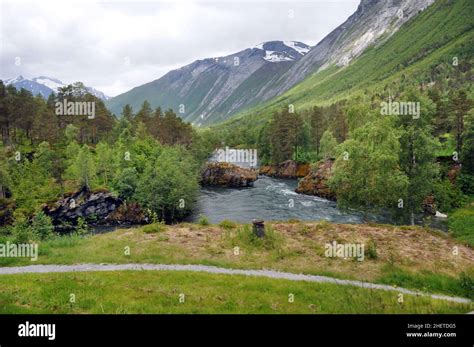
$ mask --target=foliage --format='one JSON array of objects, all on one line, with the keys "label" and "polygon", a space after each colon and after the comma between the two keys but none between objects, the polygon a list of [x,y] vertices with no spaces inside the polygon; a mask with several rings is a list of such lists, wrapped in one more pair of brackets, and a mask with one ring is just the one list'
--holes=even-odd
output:
[{"label": "foliage", "polygon": [[198,224],[202,226],[206,226],[210,224],[208,218],[204,215],[200,215],[199,217]]}]

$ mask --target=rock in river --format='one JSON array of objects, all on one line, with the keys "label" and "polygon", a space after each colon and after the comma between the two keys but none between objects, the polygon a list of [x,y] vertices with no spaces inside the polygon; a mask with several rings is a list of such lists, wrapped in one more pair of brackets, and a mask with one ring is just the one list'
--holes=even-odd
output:
[{"label": "rock in river", "polygon": [[328,159],[328,160],[319,162],[311,169],[310,173],[300,180],[297,187],[296,192],[299,193],[318,196],[330,200],[336,200],[336,196],[334,192],[330,189],[327,183],[330,177],[333,163],[333,160]]},{"label": "rock in river", "polygon": [[233,164],[225,162],[214,162],[212,163],[208,163],[201,173],[201,184],[205,185],[216,186],[239,187],[248,187],[253,186],[254,181],[258,178],[257,170],[246,168],[242,168]]}]

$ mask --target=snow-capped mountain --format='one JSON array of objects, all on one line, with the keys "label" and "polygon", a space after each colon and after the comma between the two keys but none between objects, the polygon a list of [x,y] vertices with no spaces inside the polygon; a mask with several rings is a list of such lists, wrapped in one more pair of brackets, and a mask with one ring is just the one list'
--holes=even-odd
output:
[{"label": "snow-capped mountain", "polygon": [[201,125],[224,119],[241,109],[255,104],[262,100],[256,97],[263,84],[271,83],[271,80],[280,75],[309,52],[310,46],[298,41],[269,41],[224,57],[217,57],[198,60],[184,67],[171,71],[162,77],[154,81],[143,85],[108,100],[106,104],[115,115],[120,115],[123,106],[130,104],[137,112],[144,100],[148,100],[154,108],[160,105],[163,109],[172,108],[177,112],[183,110],[177,115],[197,125]]},{"label": "snow-capped mountain", "polygon": [[361,55],[369,47],[380,44],[389,38],[405,23],[432,4],[436,0],[361,0],[356,12],[324,38],[315,46],[311,48],[303,43],[295,41],[274,41],[266,42],[228,56],[200,60],[176,70],[171,71],[161,78],[133,89],[108,100],[106,104],[112,112],[119,115],[123,106],[128,103],[137,111],[144,100],[148,100],[153,107],[171,108],[175,110],[184,109],[179,115],[186,120],[198,125],[210,124],[224,120],[242,110],[279,96],[312,74],[330,66],[342,68]]},{"label": "snow-capped mountain", "polygon": [[[30,91],[34,95],[41,94],[44,98],[48,98],[51,93],[56,93],[59,88],[67,85],[61,81],[57,79],[44,76],[41,76],[30,79],[26,79],[21,75],[13,79],[8,79],[4,81],[5,85],[14,85],[18,89],[23,88]],[[105,101],[110,98],[104,94],[104,93],[91,87],[86,87],[87,91],[93,95]]]}]

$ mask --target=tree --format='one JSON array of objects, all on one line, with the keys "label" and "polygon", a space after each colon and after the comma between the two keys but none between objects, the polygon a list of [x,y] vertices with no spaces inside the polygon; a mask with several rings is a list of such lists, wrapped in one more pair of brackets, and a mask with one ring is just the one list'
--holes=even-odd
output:
[{"label": "tree", "polygon": [[438,168],[435,161],[436,159],[435,153],[439,144],[432,136],[431,118],[435,111],[435,107],[432,101],[415,89],[410,89],[403,98],[409,102],[419,103],[420,107],[420,113],[418,118],[410,114],[405,114],[397,116],[397,126],[401,133],[400,142],[400,166],[408,179],[407,193],[404,199],[404,211],[409,212],[410,222],[414,226],[414,214],[421,210],[423,200],[432,192],[435,180],[438,173]]},{"label": "tree", "polygon": [[328,128],[323,134],[320,143],[320,153],[323,159],[329,159],[334,157],[335,153],[335,149],[337,145],[337,142],[331,131]]},{"label": "tree", "polygon": [[129,122],[132,122],[134,117],[133,111],[132,107],[128,104],[126,104],[123,108],[121,116]]},{"label": "tree", "polygon": [[288,108],[284,108],[280,113],[276,112],[273,116],[270,126],[269,131],[271,147],[271,157],[273,163],[279,163],[293,158],[293,154],[298,158],[298,148],[304,144],[304,133],[303,120],[300,114],[295,112],[291,113]]},{"label": "tree", "polygon": [[465,90],[460,90],[451,94],[451,100],[450,105],[452,109],[454,122],[454,126],[456,141],[456,149],[458,153],[461,153],[462,147],[464,127],[464,119],[467,114],[471,108],[472,104],[472,101],[468,99],[467,94]]},{"label": "tree", "polygon": [[366,212],[374,209],[385,208],[392,208],[397,205],[398,200],[403,196],[407,186],[407,178],[398,166],[400,147],[399,138],[400,134],[393,127],[393,118],[387,117],[379,118],[351,131],[350,138],[338,147],[339,154],[333,166],[333,175],[329,181],[329,185],[336,193],[338,205],[344,208],[353,208],[360,209]]},{"label": "tree", "polygon": [[142,104],[142,105],[139,111],[136,115],[134,119],[135,125],[139,123],[140,122],[144,122],[142,123],[147,124],[152,115],[153,112],[150,104],[146,99]]},{"label": "tree", "polygon": [[312,108],[310,115],[311,130],[311,134],[313,141],[313,145],[318,155],[320,154],[320,142],[325,129],[325,122],[324,118],[323,109],[316,106]]},{"label": "tree", "polygon": [[178,147],[168,147],[163,149],[162,153],[153,161],[148,161],[144,171],[139,180],[136,193],[136,197],[142,206],[150,209],[158,215],[160,219],[169,222],[185,215],[190,212],[195,201],[199,187],[196,167],[193,163],[193,159],[182,149]]},{"label": "tree", "polygon": [[474,194],[474,110],[471,110],[468,115],[466,121],[466,125],[465,130],[463,136],[463,145],[461,153],[461,161],[462,165],[460,174],[457,179],[458,184],[465,193],[470,194]]},{"label": "tree", "polygon": [[90,190],[94,181],[96,177],[96,168],[92,154],[87,146],[83,145],[79,150],[76,156],[73,160],[71,165],[68,169],[68,173],[78,184],[80,189]]},{"label": "tree", "polygon": [[114,162],[114,155],[113,151],[108,144],[104,143],[105,142],[101,142],[97,144],[95,151],[96,151],[96,166],[98,175],[101,179],[101,183],[106,186],[108,185],[110,180],[113,179],[113,175],[115,167]]}]

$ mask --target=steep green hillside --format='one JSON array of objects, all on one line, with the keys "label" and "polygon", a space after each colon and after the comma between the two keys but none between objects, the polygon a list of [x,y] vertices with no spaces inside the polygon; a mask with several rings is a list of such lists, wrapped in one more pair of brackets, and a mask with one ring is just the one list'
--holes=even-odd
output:
[{"label": "steep green hillside", "polygon": [[471,60],[474,52],[474,2],[470,0],[439,0],[407,23],[391,37],[380,43],[369,48],[364,54],[344,68],[333,66],[312,75],[279,97],[241,113],[216,128],[224,128],[242,125],[246,127],[260,123],[275,111],[292,103],[297,111],[306,109],[313,105],[327,105],[339,100],[353,97],[365,93],[372,94],[392,85],[411,84],[430,81],[430,74],[439,64],[452,64],[454,57],[458,59],[459,63]]}]

